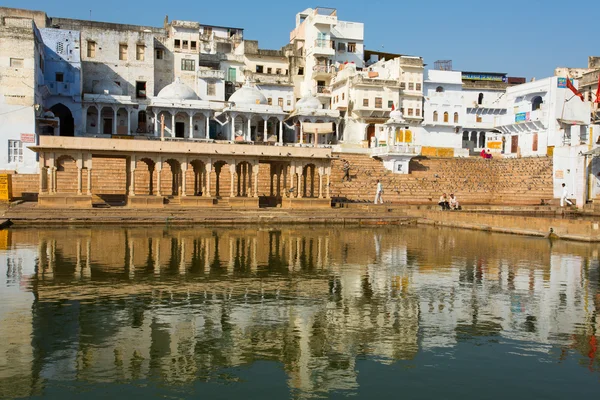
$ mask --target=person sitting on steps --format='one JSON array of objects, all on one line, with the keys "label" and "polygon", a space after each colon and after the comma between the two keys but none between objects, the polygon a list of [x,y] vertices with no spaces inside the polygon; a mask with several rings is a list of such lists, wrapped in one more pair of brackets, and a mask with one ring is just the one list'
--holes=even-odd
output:
[{"label": "person sitting on steps", "polygon": [[461,210],[461,207],[454,194],[450,194],[450,198],[449,203],[450,209],[455,210]]},{"label": "person sitting on steps", "polygon": [[443,193],[439,200],[438,205],[442,206],[441,207],[441,210],[449,210],[450,208],[446,193]]}]

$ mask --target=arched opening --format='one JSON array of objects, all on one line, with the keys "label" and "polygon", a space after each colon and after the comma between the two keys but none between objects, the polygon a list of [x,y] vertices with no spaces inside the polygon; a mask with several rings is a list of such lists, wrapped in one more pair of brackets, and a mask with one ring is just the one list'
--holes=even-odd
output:
[{"label": "arched opening", "polygon": [[442,86],[438,86],[436,89],[437,94],[438,93],[442,93],[444,92],[444,88]]},{"label": "arched opening", "polygon": [[485,146],[486,140],[486,136],[485,132],[480,132],[479,135],[479,148],[484,148]]},{"label": "arched opening", "polygon": [[454,114],[454,123],[457,124],[459,123],[459,115],[456,111]]},{"label": "arched opening", "polygon": [[532,111],[540,110],[543,103],[543,100],[541,96],[537,96],[533,98],[531,102],[532,106]]},{"label": "arched opening", "polygon": [[136,194],[145,195],[155,195],[155,184],[156,180],[155,171],[155,163],[152,159],[146,158],[142,158],[136,162],[136,168],[134,173],[135,181],[135,190]]},{"label": "arched opening", "polygon": [[109,135],[111,134],[115,134],[113,127],[115,115],[113,109],[110,107],[103,107],[101,111],[101,125],[102,129],[98,132],[100,133]]},{"label": "arched opening", "polygon": [[215,178],[212,182],[211,193],[214,193],[214,196],[218,199],[225,197],[230,197],[229,185],[231,185],[231,175],[229,169],[229,164],[224,161],[217,161],[214,165]]},{"label": "arched opening", "polygon": [[374,146],[375,130],[375,125],[373,124],[369,124],[366,129],[366,138],[368,146],[370,147]]},{"label": "arched opening", "polygon": [[303,183],[303,189],[302,193],[304,198],[310,198],[317,197],[317,193],[315,193],[315,164],[309,164],[303,167],[303,178],[302,176]]},{"label": "arched opening", "polygon": [[463,133],[462,140],[465,141],[469,141],[469,132],[467,131],[463,131]]},{"label": "arched opening", "polygon": [[195,160],[190,163],[192,167],[191,171],[193,174],[194,189],[193,196],[201,196],[205,193],[206,189],[206,171],[204,162],[199,160]]},{"label": "arched opening", "polygon": [[449,116],[448,112],[444,112],[443,118],[443,122],[446,123],[450,122],[449,121]]},{"label": "arched opening", "polygon": [[148,120],[146,111],[139,111],[138,114],[138,123],[136,132],[139,133],[146,133],[148,129]]},{"label": "arched opening", "polygon": [[241,162],[236,165],[237,182],[236,191],[236,197],[252,197],[252,165],[248,162]]},{"label": "arched opening", "polygon": [[439,112],[435,111],[433,113],[433,122],[437,122],[438,120],[438,113]]},{"label": "arched opening", "polygon": [[56,193],[77,193],[78,171],[76,161],[71,156],[63,155],[56,160]]},{"label": "arched opening", "polygon": [[473,142],[474,146],[477,142],[477,132],[473,131],[471,133],[470,140]]},{"label": "arched opening", "polygon": [[129,118],[129,111],[124,108],[119,108],[117,111],[117,131],[116,133],[120,135],[127,135],[130,133],[129,130],[128,120]]},{"label": "arched opening", "polygon": [[59,118],[60,122],[60,127],[59,132],[60,136],[74,136],[74,121],[73,116],[69,108],[62,103],[58,103],[51,107],[50,110],[55,116]]},{"label": "arched opening", "polygon": [[479,93],[478,98],[478,104],[481,105],[483,104],[484,95],[483,93]]},{"label": "arched opening", "polygon": [[165,193],[168,196],[179,196],[182,183],[182,174],[180,162],[174,159],[170,159],[165,161],[162,166],[161,177],[161,193]]}]

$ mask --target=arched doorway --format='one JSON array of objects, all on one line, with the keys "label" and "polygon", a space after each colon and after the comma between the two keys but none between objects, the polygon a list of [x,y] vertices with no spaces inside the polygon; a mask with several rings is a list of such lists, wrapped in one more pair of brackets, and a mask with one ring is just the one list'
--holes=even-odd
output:
[{"label": "arched doorway", "polygon": [[372,147],[371,146],[372,141],[375,136],[375,125],[373,124],[369,124],[367,127],[367,131],[366,138],[368,147]]},{"label": "arched doorway", "polygon": [[58,103],[51,107],[50,110],[55,116],[59,118],[60,122],[60,128],[59,132],[60,136],[74,136],[74,121],[73,116],[69,108],[62,103]]}]

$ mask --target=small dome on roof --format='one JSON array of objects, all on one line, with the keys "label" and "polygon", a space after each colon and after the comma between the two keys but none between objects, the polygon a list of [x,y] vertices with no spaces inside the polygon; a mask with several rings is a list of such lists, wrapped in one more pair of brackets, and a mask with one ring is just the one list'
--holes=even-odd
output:
[{"label": "small dome on roof", "polygon": [[179,78],[177,78],[176,81],[166,86],[158,93],[157,98],[162,99],[175,100],[179,101],[190,100],[200,100],[199,96],[197,95],[195,91],[188,86],[181,82]]},{"label": "small dome on roof", "polygon": [[391,110],[389,120],[385,123],[391,124],[395,124],[404,123],[405,121],[403,117],[403,114],[400,109],[396,109],[392,111]]},{"label": "small dome on roof", "polygon": [[111,80],[105,79],[106,80],[101,80],[93,85],[92,90],[92,94],[103,94],[114,95],[118,96],[123,95],[123,91],[121,87],[117,84]]},{"label": "small dome on roof", "polygon": [[259,89],[254,86],[249,85],[251,84],[247,80],[246,84],[239,89],[231,95],[228,101],[233,103],[240,104],[250,105],[261,104],[268,104],[267,98],[263,95]]},{"label": "small dome on roof", "polygon": [[321,102],[315,97],[311,94],[309,93],[299,100],[296,104],[296,110],[314,110],[321,109],[322,107]]}]

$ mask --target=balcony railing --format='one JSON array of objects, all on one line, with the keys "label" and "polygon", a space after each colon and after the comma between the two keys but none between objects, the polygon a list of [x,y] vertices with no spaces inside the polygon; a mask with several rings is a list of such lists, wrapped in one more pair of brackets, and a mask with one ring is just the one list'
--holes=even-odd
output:
[{"label": "balcony railing", "polygon": [[417,155],[421,153],[422,146],[415,145],[411,144],[393,144],[395,145],[377,147],[372,149],[372,155],[396,154],[413,154]]},{"label": "balcony railing", "polygon": [[335,72],[336,70],[337,69],[333,66],[329,65],[317,65],[313,67],[313,72],[315,73],[330,74]]},{"label": "balcony railing", "polygon": [[322,48],[332,49],[333,51],[333,42],[332,40],[324,39],[316,39],[315,42],[315,47]]}]

